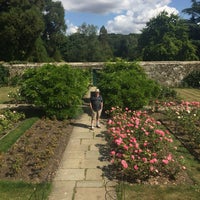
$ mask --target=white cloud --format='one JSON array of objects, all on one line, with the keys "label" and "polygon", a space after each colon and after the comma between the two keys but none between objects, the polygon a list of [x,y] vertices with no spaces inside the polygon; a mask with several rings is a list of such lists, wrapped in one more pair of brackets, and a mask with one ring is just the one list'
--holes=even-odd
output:
[{"label": "white cloud", "polygon": [[145,26],[148,21],[152,18],[156,16],[161,12],[165,10],[166,11],[169,13],[179,14],[178,13],[178,12],[175,8],[171,8],[167,6],[164,6],[160,7],[156,5],[149,7],[142,5],[140,8],[138,5],[138,10],[134,9],[130,10],[128,10],[125,14],[116,16],[114,19],[108,21],[106,27],[108,32],[113,33],[111,32],[118,33],[126,34],[133,33],[140,33],[140,32]]},{"label": "white cloud", "polygon": [[67,20],[66,22],[67,26],[67,29],[66,34],[69,35],[77,32],[78,27],[74,25]]},{"label": "white cloud", "polygon": [[[170,13],[178,14],[178,11],[174,8],[168,6],[171,0],[97,0],[93,1],[89,0],[61,0],[66,11],[76,11],[88,13],[94,13],[99,14],[112,13],[116,14],[114,18],[109,20],[105,26],[109,33],[120,33],[125,34],[134,33],[138,33],[145,27],[146,23],[153,17],[157,16],[161,12],[165,10]],[[73,26],[71,23],[71,27],[73,30]],[[68,24],[68,30],[70,27]]]}]

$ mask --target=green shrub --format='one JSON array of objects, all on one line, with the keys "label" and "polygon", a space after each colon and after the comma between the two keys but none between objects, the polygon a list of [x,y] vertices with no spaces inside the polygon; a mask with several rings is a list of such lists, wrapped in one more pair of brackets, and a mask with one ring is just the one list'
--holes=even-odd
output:
[{"label": "green shrub", "polygon": [[75,116],[79,110],[82,98],[86,91],[87,91],[87,87],[89,83],[89,75],[88,71],[84,71],[80,69],[71,68],[71,67],[67,65],[59,66],[49,65],[45,65],[37,69],[29,69],[23,74],[20,89],[20,94],[26,101],[28,103],[34,104],[39,107],[43,108],[46,113],[46,116],[51,118],[55,117],[59,119],[71,118]]},{"label": "green shrub", "polygon": [[158,99],[164,99],[169,98],[167,99],[172,98],[174,98],[172,99],[177,98],[177,92],[173,89],[169,87],[166,86],[162,86],[159,94]]},{"label": "green shrub", "polygon": [[7,68],[0,64],[0,86],[4,86],[7,85],[9,76],[9,72],[8,68]]},{"label": "green shrub", "polygon": [[154,81],[149,79],[142,68],[136,63],[129,63],[121,61],[115,63],[108,63],[98,75],[97,85],[101,90],[102,95],[104,99],[105,110],[118,106],[122,108],[128,107],[130,109],[137,109],[141,108],[145,105],[148,105],[149,101],[155,98],[159,95],[160,90],[160,86]]},{"label": "green shrub", "polygon": [[192,71],[191,73],[182,80],[182,85],[185,86],[195,88],[200,88],[200,71]]}]

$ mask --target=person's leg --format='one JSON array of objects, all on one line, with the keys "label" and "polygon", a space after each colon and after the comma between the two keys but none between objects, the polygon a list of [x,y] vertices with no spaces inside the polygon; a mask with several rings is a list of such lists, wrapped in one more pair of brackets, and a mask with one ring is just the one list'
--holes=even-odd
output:
[{"label": "person's leg", "polygon": [[91,116],[91,129],[94,129],[94,122],[96,118],[96,112],[92,111]]},{"label": "person's leg", "polygon": [[101,110],[99,110],[98,112],[97,110],[96,121],[96,125],[99,129],[100,127],[100,120],[101,114]]}]

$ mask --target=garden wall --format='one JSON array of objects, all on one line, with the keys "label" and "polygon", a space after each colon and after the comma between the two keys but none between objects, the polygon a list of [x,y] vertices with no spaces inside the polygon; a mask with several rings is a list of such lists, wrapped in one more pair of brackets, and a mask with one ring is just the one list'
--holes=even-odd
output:
[{"label": "garden wall", "polygon": [[[200,62],[198,61],[185,62],[173,61],[157,61],[155,62],[140,62],[140,64],[144,69],[148,76],[153,79],[158,81],[161,84],[167,86],[178,86],[183,78],[187,76],[190,72],[198,70],[200,71]],[[19,64],[15,64],[1,63],[5,66],[9,68],[10,73],[11,77],[12,77],[16,75],[22,74],[25,69],[39,67],[45,64],[43,63],[37,63]],[[100,62],[86,63],[87,62],[81,63],[67,63],[61,62],[59,63],[53,63],[51,64],[59,65],[68,64],[75,67],[88,68],[100,69],[103,67],[104,63]]]}]

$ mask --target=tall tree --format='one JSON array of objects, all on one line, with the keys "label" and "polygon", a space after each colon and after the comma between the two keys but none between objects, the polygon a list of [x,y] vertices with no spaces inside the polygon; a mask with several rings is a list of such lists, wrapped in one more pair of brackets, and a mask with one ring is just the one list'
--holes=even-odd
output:
[{"label": "tall tree", "polygon": [[191,1],[192,3],[191,8],[187,8],[183,10],[183,12],[191,16],[189,20],[187,20],[187,22],[189,26],[189,34],[190,38],[195,46],[197,46],[197,54],[200,60],[200,1],[192,0]]},{"label": "tall tree", "polygon": [[143,60],[197,60],[196,51],[195,47],[189,39],[188,32],[188,27],[183,20],[176,15],[172,14],[170,15],[166,12],[161,12],[158,16],[153,18],[148,22],[147,22],[146,26],[142,31],[141,36],[139,40],[139,46],[143,53]]},{"label": "tall tree", "polygon": [[48,51],[49,56],[58,61],[62,58],[61,57],[59,50],[60,47],[63,43],[63,34],[64,36],[66,30],[66,26],[64,18],[64,9],[61,2],[54,2],[50,0],[46,0],[46,4],[45,4],[43,12],[45,24],[45,29],[43,33],[43,39],[46,43],[47,53]]},{"label": "tall tree", "polygon": [[99,36],[98,38],[100,43],[100,47],[102,58],[101,56],[102,61],[106,61],[112,59],[113,57],[113,53],[110,46],[108,42],[108,34],[106,29],[103,25],[100,29]]},{"label": "tall tree", "polygon": [[32,6],[29,2],[25,0],[22,2],[18,0],[13,0],[9,2],[7,1],[0,1],[0,6],[1,10],[0,15],[0,59],[8,61],[13,60],[26,60],[31,53],[35,42],[40,35],[44,28],[44,24],[43,22],[41,13],[36,6]]}]

